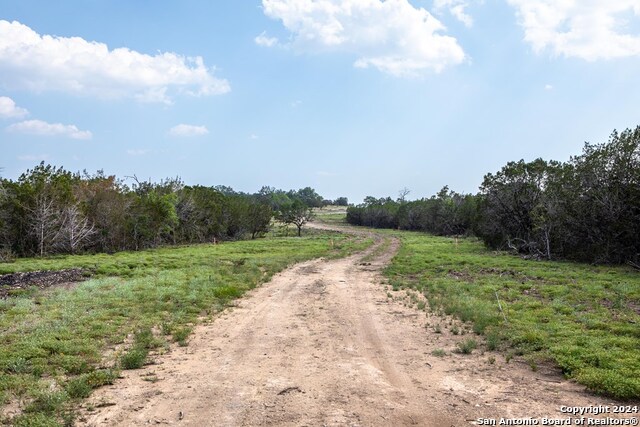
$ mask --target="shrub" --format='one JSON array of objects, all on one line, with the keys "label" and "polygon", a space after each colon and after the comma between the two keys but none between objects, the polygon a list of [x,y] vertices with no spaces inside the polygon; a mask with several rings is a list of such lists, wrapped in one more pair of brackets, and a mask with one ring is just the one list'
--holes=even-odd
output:
[{"label": "shrub", "polygon": [[475,339],[469,338],[462,341],[457,344],[458,350],[460,353],[465,354],[471,354],[473,350],[477,347],[477,343]]}]

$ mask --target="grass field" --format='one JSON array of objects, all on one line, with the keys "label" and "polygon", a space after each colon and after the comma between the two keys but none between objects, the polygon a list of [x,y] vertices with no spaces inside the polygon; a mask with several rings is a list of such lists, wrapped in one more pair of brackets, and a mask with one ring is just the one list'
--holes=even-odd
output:
[{"label": "grass field", "polygon": [[314,208],[313,211],[318,220],[324,223],[335,225],[348,225],[346,221],[346,207],[338,206],[328,206],[321,208]]},{"label": "grass field", "polygon": [[[293,263],[317,257],[340,257],[371,243],[335,233],[314,233],[301,237],[280,237],[220,244],[158,249],[140,252],[125,252],[112,255],[68,256],[45,259],[20,259],[13,263],[0,264],[0,273],[82,267],[94,271],[94,278],[68,289],[28,290],[6,300],[0,300],[0,402],[5,408],[0,419],[3,424],[34,427],[41,426],[71,425],[73,421],[73,408],[77,400],[88,396],[93,388],[113,382],[117,378],[119,369],[136,368],[144,364],[151,349],[162,350],[171,340],[187,346],[189,333],[200,316],[216,313],[246,291],[269,279],[274,273]],[[19,409],[20,415],[10,420],[5,414],[8,406]]]},{"label": "grass field", "polygon": [[595,266],[565,262],[548,262],[525,260],[513,255],[489,251],[475,239],[453,239],[408,232],[382,231],[400,236],[403,243],[399,253],[385,272],[395,289],[415,289],[427,296],[431,309],[455,316],[471,324],[474,332],[485,335],[488,349],[500,349],[508,360],[515,355],[526,357],[534,370],[540,363],[553,363],[560,367],[567,377],[574,378],[594,392],[622,399],[640,398],[640,273],[629,268],[610,266]]}]

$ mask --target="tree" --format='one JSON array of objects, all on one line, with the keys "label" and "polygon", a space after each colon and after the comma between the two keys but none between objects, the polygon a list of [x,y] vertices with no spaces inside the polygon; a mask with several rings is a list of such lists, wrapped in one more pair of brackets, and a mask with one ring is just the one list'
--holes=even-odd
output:
[{"label": "tree", "polygon": [[335,205],[340,206],[348,206],[348,198],[346,197],[338,197],[334,202]]},{"label": "tree", "polygon": [[406,187],[405,187],[399,191],[398,194],[398,200],[397,198],[398,203],[402,203],[401,204],[406,202],[406,197],[410,194],[410,190]]},{"label": "tree", "polygon": [[53,200],[44,194],[40,194],[36,198],[34,205],[29,211],[30,234],[36,239],[38,254],[42,257],[47,253],[54,240],[57,230],[59,222],[58,212],[55,208]]},{"label": "tree", "polygon": [[301,234],[301,230],[303,226],[314,218],[312,208],[306,205],[301,200],[295,200],[290,204],[283,207],[278,214],[277,219],[286,224],[294,224],[297,228],[297,233],[300,238]]},{"label": "tree", "polygon": [[87,244],[96,231],[94,227],[82,213],[77,205],[71,205],[63,209],[61,217],[60,228],[53,238],[53,245],[63,252],[67,252],[72,254],[76,253]]},{"label": "tree", "polygon": [[273,216],[273,212],[270,206],[257,200],[250,200],[248,207],[247,220],[249,232],[251,233],[251,238],[254,239],[259,235],[268,232],[270,228],[271,220]]},{"label": "tree", "polygon": [[305,187],[305,188],[294,191],[293,190],[288,193],[289,199],[298,199],[304,204],[309,207],[322,207],[323,199],[313,188],[309,187]]}]

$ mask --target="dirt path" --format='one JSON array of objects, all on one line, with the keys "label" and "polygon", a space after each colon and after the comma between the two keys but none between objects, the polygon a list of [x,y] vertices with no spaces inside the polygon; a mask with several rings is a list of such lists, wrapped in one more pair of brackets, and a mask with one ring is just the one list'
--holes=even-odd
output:
[{"label": "dirt path", "polygon": [[[136,426],[165,424],[185,426],[394,426],[412,425],[442,427],[471,425],[477,418],[540,417],[567,418],[559,412],[560,405],[579,406],[606,404],[604,400],[582,393],[581,388],[561,379],[556,373],[534,372],[523,364],[512,361],[507,365],[503,356],[477,350],[469,356],[451,352],[463,337],[436,333],[424,327],[428,323],[448,321],[407,307],[400,296],[389,298],[380,271],[398,249],[399,241],[376,237],[377,243],[365,253],[338,260],[315,260],[299,264],[279,274],[270,282],[252,292],[211,323],[198,326],[188,347],[173,347],[168,354],[156,357],[157,364],[135,371],[127,371],[117,384],[97,391],[85,406],[80,424],[91,426]],[[440,358],[431,354],[436,349],[444,349],[448,355]]]}]

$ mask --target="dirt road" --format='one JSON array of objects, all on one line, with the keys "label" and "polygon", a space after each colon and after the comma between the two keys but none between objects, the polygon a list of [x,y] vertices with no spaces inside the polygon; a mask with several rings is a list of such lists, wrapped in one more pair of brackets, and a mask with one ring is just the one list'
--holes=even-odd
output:
[{"label": "dirt road", "polygon": [[[476,350],[471,356],[454,353],[455,343],[469,336],[453,336],[446,329],[437,335],[427,324],[450,322],[407,306],[404,292],[391,293],[384,285],[381,270],[397,250],[399,241],[376,237],[377,243],[365,253],[338,260],[316,260],[299,264],[275,276],[271,282],[253,291],[213,322],[198,326],[187,347],[173,347],[168,354],[156,357],[156,363],[136,371],[126,371],[123,379],[94,393],[82,414],[81,424],[91,426],[136,426],[165,424],[187,426],[395,426],[413,425],[441,427],[471,425],[477,418],[526,417],[567,417],[558,411],[560,405],[581,406],[607,404],[604,400],[585,394],[580,387],[563,380],[554,372],[532,372],[528,366],[513,360],[507,364],[503,355]],[[437,357],[431,353],[438,348],[445,351],[444,357]]]}]

